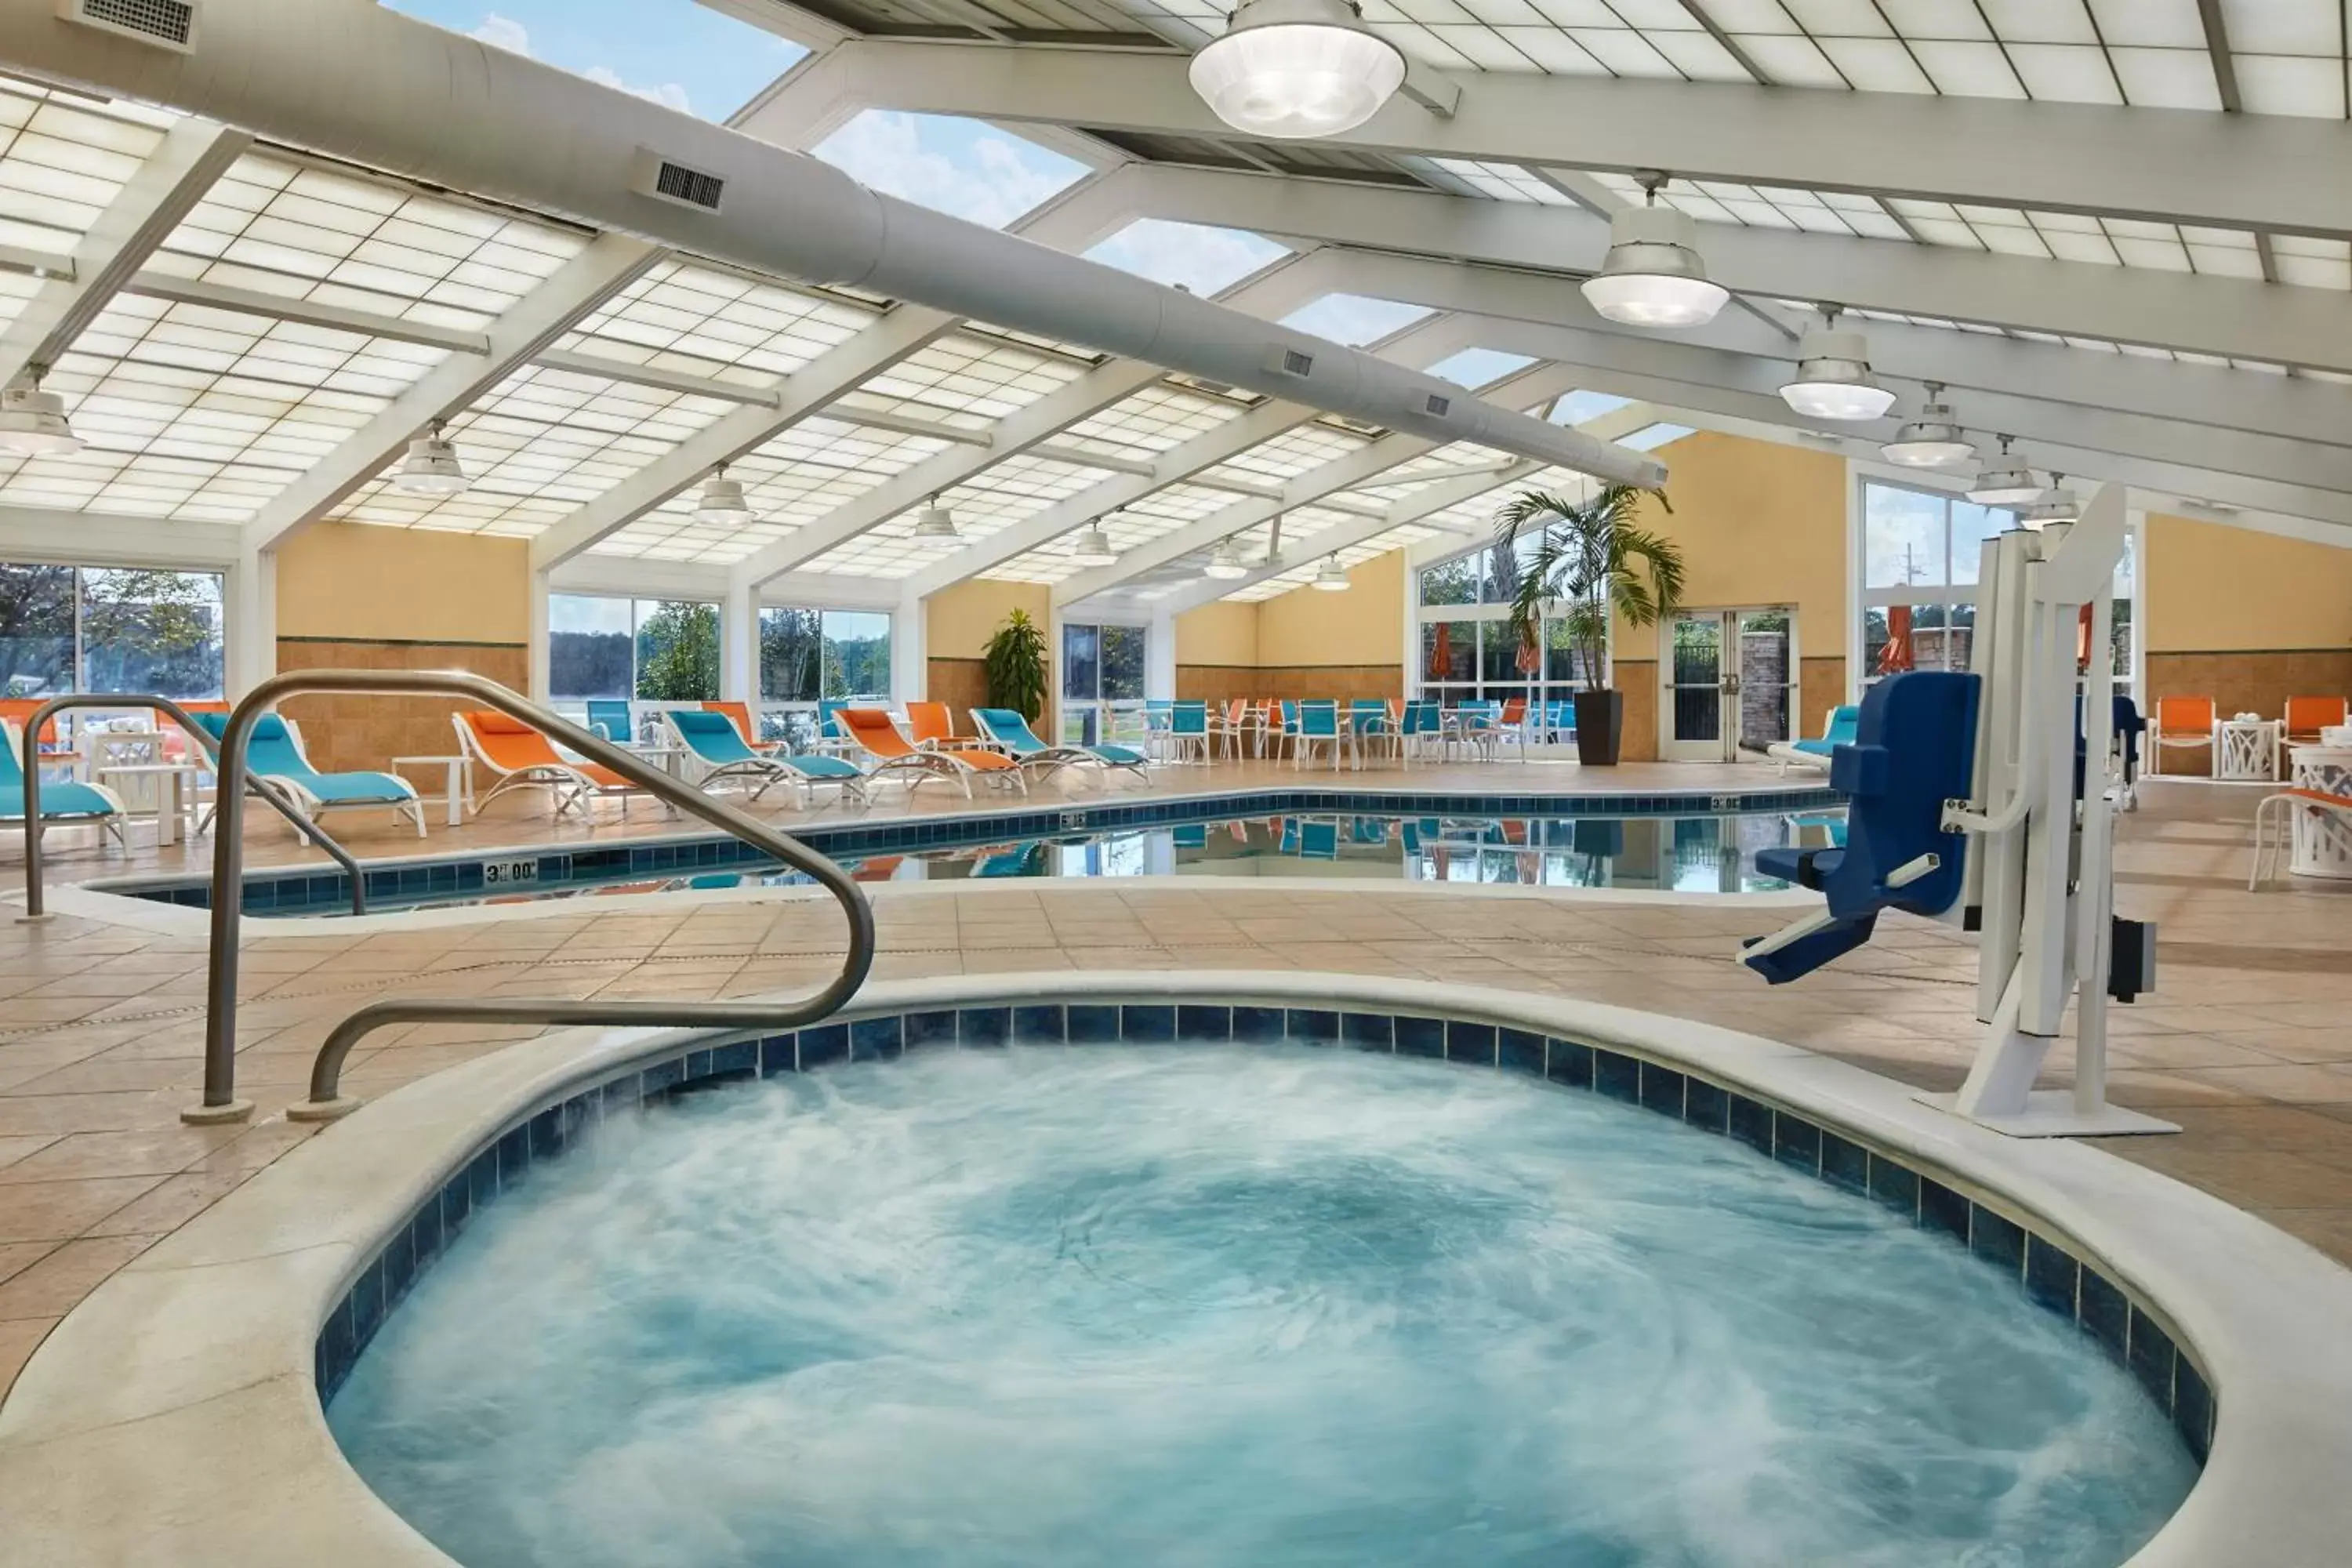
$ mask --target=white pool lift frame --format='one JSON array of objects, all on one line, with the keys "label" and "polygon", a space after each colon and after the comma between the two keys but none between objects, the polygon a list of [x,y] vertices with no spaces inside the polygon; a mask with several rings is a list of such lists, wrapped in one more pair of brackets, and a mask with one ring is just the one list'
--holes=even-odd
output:
[{"label": "white pool lift frame", "polygon": [[[2102,1136],[2176,1132],[2179,1126],[2108,1103],[2106,1097],[2106,1010],[2112,994],[2133,995],[2153,985],[2154,926],[2122,921],[2126,949],[2118,975],[2113,878],[2115,800],[2125,785],[2113,757],[2113,664],[2110,648],[2114,576],[2128,542],[2125,488],[2111,483],[2095,491],[2077,522],[2013,528],[1991,541],[1980,581],[1970,667],[1981,682],[1971,800],[1946,802],[1941,826],[1969,836],[1964,892],[1950,915],[1979,932],[1976,1015],[1985,1032],[1970,1071],[1958,1093],[1916,1098],[2011,1137]],[[2032,1088],[2063,1026],[2070,993],[2075,1003],[2074,1084],[2066,1090]],[[2074,778],[2077,701],[2086,777],[2078,801]],[[2088,605],[2090,655],[2078,677],[2077,631]]]}]

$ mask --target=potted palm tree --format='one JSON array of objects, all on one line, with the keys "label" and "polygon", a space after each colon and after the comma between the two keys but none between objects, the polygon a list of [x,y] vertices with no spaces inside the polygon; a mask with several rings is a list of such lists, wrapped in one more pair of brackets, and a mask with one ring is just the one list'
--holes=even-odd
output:
[{"label": "potted palm tree", "polygon": [[[1496,554],[1515,553],[1517,536],[1531,529],[1540,529],[1538,550],[1519,571],[1508,622],[1521,649],[1521,668],[1538,667],[1539,632],[1547,615],[1560,625],[1575,658],[1580,686],[1574,698],[1579,758],[1586,765],[1614,765],[1620,759],[1624,698],[1607,684],[1606,654],[1612,612],[1632,627],[1650,626],[1677,610],[1681,601],[1685,562],[1674,541],[1636,525],[1637,505],[1649,491],[1612,485],[1582,500],[1532,489],[1513,499],[1497,512]],[[1661,492],[1658,503],[1672,510]]]},{"label": "potted palm tree", "polygon": [[984,648],[984,669],[989,705],[1017,711],[1034,724],[1043,720],[1047,687],[1047,645],[1045,631],[1024,611],[1015,607],[992,637]]}]

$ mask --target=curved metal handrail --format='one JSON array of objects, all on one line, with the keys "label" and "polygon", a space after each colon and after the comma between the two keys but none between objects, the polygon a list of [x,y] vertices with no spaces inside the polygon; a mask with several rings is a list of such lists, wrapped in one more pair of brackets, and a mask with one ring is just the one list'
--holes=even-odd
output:
[{"label": "curved metal handrail", "polygon": [[292,1120],[330,1120],[356,1108],[358,1100],[340,1094],[341,1068],[356,1041],[387,1024],[427,1022],[703,1026],[789,1029],[830,1015],[854,994],[870,970],[876,944],[872,910],[861,888],[830,859],[492,680],[462,672],[303,670],[264,679],[235,708],[223,739],[213,881],[204,1100],[182,1119],[200,1122],[242,1120],[252,1109],[234,1095],[242,847],[240,806],[245,773],[245,743],[260,712],[288,695],[322,691],[465,696],[523,722],[653,795],[816,879],[841,904],[850,927],[848,951],[841,972],[823,989],[792,1003],[575,1002],[551,1000],[389,999],[363,1005],[331,1030],[314,1062],[310,1101],[289,1109]]},{"label": "curved metal handrail", "polygon": [[[149,708],[165,715],[184,731],[214,766],[217,780],[219,742],[183,708],[169,699],[151,694],[78,693],[53,698],[33,712],[26,725],[22,747],[26,814],[26,920],[43,919],[40,784],[37,747],[39,734],[57,713],[74,709]],[[256,778],[251,786],[308,840],[338,862],[351,881],[353,914],[365,914],[363,876],[358,860],[307,816],[270,780]]]}]

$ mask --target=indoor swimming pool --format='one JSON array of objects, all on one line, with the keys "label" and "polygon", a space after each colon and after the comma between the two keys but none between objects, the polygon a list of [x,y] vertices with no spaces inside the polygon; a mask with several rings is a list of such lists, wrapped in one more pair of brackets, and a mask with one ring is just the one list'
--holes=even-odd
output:
[{"label": "indoor swimming pool", "polygon": [[[1053,878],[1094,879],[1157,876],[1245,878],[1312,877],[1711,893],[1773,892],[1788,885],[1757,870],[1756,852],[1781,845],[1825,847],[1843,842],[1842,808],[1575,816],[1485,813],[1276,812],[1176,822],[1095,824],[1092,813],[1073,812],[1067,827],[1049,831],[1033,812],[1013,822],[982,816],[807,831],[800,837],[865,882]],[[801,884],[807,879],[751,858],[750,847],[730,839],[698,838],[587,848],[490,852],[369,872],[371,911]],[[257,916],[332,916],[348,913],[348,885],[340,873],[268,871],[247,876],[244,909]],[[201,880],[122,884],[112,890],[201,908],[209,893]]]},{"label": "indoor swimming pool", "polygon": [[317,1367],[336,1438],[375,1492],[458,1563],[883,1568],[917,1564],[1605,1565],[2116,1568],[2165,1523],[2198,1478],[2213,1405],[2200,1373],[2106,1278],[1988,1207],[1832,1131],[1700,1079],[1609,1050],[1486,1023],[1275,1007],[1070,1004],[907,1013],[707,1048],[592,1088],[516,1125],[431,1197],[330,1313]]}]

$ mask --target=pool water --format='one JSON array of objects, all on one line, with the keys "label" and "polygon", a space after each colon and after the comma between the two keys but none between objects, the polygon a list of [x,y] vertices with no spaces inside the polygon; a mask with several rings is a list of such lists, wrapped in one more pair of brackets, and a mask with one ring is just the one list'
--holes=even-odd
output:
[{"label": "pool water", "polygon": [[2161,1414],[2086,1335],[2027,1300],[2015,1279],[1881,1206],[1652,1112],[1515,1074],[1305,1046],[1110,1046],[948,1050],[729,1086],[608,1122],[478,1215],[380,1331],[330,1406],[331,1424],[359,1472],[405,1518],[467,1567],[1098,1568],[1102,1563],[1377,1568],[1542,1564],[1549,1568],[2115,1568],[2186,1496],[2195,1467]]}]

